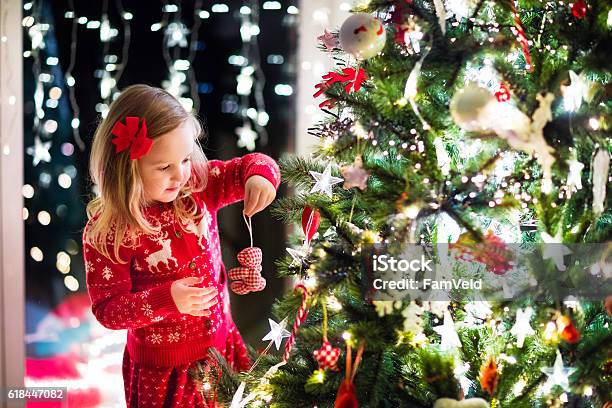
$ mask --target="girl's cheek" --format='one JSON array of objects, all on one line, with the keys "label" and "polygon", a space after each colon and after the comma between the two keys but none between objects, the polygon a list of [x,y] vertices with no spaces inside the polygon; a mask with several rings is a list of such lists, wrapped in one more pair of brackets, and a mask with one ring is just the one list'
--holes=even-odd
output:
[{"label": "girl's cheek", "polygon": [[165,177],[161,172],[157,172],[160,174],[157,174],[153,177],[149,179],[150,185],[151,186],[157,188],[161,187],[161,186],[165,185]]},{"label": "girl's cheek", "polygon": [[184,180],[182,181],[186,182],[189,180],[192,174],[192,168],[191,161],[187,163],[186,169],[184,175]]}]

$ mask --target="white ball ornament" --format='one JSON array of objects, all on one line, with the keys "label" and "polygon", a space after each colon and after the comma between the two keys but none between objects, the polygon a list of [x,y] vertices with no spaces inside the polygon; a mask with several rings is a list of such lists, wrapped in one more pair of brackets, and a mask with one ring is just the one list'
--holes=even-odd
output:
[{"label": "white ball ornament", "polygon": [[459,401],[453,399],[447,398],[439,398],[435,403],[433,408],[491,408],[487,401],[479,398],[474,398],[466,399]]},{"label": "white ball ornament", "polygon": [[367,59],[376,56],[384,47],[386,40],[386,33],[382,24],[378,19],[367,13],[358,13],[351,16],[345,20],[340,29],[339,36],[340,43],[343,50],[357,58],[362,59]]},{"label": "white ball ornament", "polygon": [[462,89],[455,93],[450,103],[450,112],[453,119],[462,129],[469,131],[482,130],[484,124],[482,116],[485,112],[488,105],[496,101],[490,91],[472,82],[467,85]]}]

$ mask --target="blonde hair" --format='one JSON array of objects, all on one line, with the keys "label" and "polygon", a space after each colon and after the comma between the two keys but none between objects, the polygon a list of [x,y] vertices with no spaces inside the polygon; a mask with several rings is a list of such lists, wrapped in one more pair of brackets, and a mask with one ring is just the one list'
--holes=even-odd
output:
[{"label": "blonde hair", "polygon": [[197,132],[192,159],[192,173],[187,183],[180,189],[179,198],[173,201],[173,209],[181,225],[202,215],[190,193],[202,191],[207,184],[207,160],[199,141],[203,134],[202,126],[197,116],[186,111],[177,99],[164,90],[141,84],[128,87],[111,104],[107,116],[99,124],[95,133],[90,158],[90,177],[98,190],[97,195],[87,204],[87,216],[90,221],[84,235],[85,241],[109,259],[113,259],[108,248],[112,245],[115,262],[127,263],[119,257],[120,246],[133,247],[137,244],[137,232],[152,234],[160,231],[160,225],[152,225],[145,217],[142,210],[147,204],[137,162],[129,157],[129,148],[117,154],[113,142],[112,128],[119,121],[124,121],[126,116],[137,116],[146,120],[148,137],[154,139],[175,129],[191,119]]}]

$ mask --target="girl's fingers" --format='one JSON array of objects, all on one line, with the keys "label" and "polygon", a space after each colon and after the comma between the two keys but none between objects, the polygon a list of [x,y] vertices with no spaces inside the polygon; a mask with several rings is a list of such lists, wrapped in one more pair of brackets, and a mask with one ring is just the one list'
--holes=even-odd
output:
[{"label": "girl's fingers", "polygon": [[209,288],[197,288],[200,290],[196,291],[189,291],[188,293],[188,297],[193,298],[201,298],[206,297],[215,296],[219,293],[215,287],[211,287]]},{"label": "girl's fingers", "polygon": [[176,281],[183,285],[189,286],[197,284],[201,282],[203,278],[201,277],[186,277],[188,278],[183,278]]},{"label": "girl's fingers", "polygon": [[266,205],[267,206],[271,204],[275,198],[276,196],[276,192],[273,188],[271,191],[269,191],[267,200]]},{"label": "girl's fingers", "polygon": [[189,313],[189,314],[195,316],[201,316],[205,317],[210,316],[212,312],[208,310],[194,310]]},{"label": "girl's fingers", "polygon": [[190,300],[194,301],[194,302],[198,301],[202,301],[206,298],[211,298],[217,296],[219,293],[216,288],[206,288],[206,291],[205,291],[201,293],[194,293],[189,295]]},{"label": "girl's fingers", "polygon": [[247,211],[247,207],[252,193],[251,188],[245,188],[244,207],[243,213],[244,212],[246,215]]},{"label": "girl's fingers", "polygon": [[208,295],[197,297],[190,297],[188,301],[194,304],[200,304],[205,303],[217,298],[217,293],[213,293]]},{"label": "girl's fingers", "polygon": [[256,207],[261,194],[261,190],[256,190],[250,194],[249,199],[245,204],[245,211],[244,211],[247,216],[251,216],[254,214],[254,210]]},{"label": "girl's fingers", "polygon": [[262,193],[259,197],[258,203],[253,211],[253,214],[257,213],[265,209],[273,200],[275,196],[275,194],[268,191]]},{"label": "girl's fingers", "polygon": [[208,301],[194,303],[191,305],[192,309],[201,310],[208,309],[217,304],[218,303],[218,299],[212,299],[210,300],[206,300]]},{"label": "girl's fingers", "polygon": [[260,208],[261,202],[264,197],[265,193],[260,193],[257,198],[258,198],[256,202],[255,200],[252,209],[252,214],[250,215],[253,215],[260,211]]}]

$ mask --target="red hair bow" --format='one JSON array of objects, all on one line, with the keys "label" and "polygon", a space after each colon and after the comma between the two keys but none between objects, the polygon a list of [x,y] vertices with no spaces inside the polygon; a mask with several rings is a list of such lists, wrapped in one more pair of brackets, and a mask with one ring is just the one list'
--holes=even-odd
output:
[{"label": "red hair bow", "polygon": [[125,125],[119,121],[113,126],[112,133],[116,137],[112,139],[112,143],[116,145],[116,154],[130,147],[130,159],[137,159],[147,154],[150,150],[152,148],[153,140],[147,137],[147,129],[145,119],[142,119],[142,126],[138,130],[140,118],[129,116],[125,118]]}]

